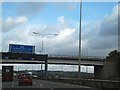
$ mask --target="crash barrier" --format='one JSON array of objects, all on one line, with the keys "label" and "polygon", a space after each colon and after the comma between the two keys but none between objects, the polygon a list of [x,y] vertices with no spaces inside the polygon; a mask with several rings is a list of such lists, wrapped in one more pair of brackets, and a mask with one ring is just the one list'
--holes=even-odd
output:
[{"label": "crash barrier", "polygon": [[57,79],[59,78],[39,78],[41,79],[50,81],[59,82],[67,83],[77,85],[85,86],[95,88],[102,90],[111,89],[116,90],[120,90],[120,81],[118,80],[106,80],[92,79],[79,79],[81,80],[74,78],[76,79],[70,78],[65,78],[59,79],[61,78]]}]

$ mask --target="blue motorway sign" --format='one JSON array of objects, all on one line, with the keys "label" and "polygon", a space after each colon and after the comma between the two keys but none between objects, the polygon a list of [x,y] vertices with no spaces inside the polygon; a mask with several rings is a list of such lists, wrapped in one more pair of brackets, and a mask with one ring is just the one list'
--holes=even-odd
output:
[{"label": "blue motorway sign", "polygon": [[9,44],[9,52],[18,53],[35,53],[35,46],[25,45],[11,44]]}]

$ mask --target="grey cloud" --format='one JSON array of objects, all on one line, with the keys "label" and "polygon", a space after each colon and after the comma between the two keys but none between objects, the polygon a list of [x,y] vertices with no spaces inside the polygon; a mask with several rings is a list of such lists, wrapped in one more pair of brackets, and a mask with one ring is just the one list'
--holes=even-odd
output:
[{"label": "grey cloud", "polygon": [[118,5],[116,5],[113,9],[111,14],[106,16],[103,21],[101,25],[101,28],[100,35],[107,37],[106,36],[116,35],[114,36],[118,35],[118,17],[119,19],[118,10]]},{"label": "grey cloud", "polygon": [[85,43],[86,41],[86,46],[89,50],[90,51],[92,52],[88,53],[92,55],[96,53],[96,55],[99,54],[97,55],[101,54],[99,55],[104,55],[110,51],[111,50],[119,49],[118,48],[118,15],[119,14],[115,13],[118,9],[119,8],[115,8],[118,6],[115,6],[111,14],[107,16],[102,20],[104,21],[102,21],[97,24],[96,20],[95,23],[88,23],[88,27],[86,28],[85,29],[84,35],[83,39]]},{"label": "grey cloud", "polygon": [[116,17],[112,17],[114,18],[110,20],[108,16],[106,21],[106,19],[105,19],[102,24],[101,27],[100,35],[104,36],[108,36],[111,35],[109,36],[114,35],[118,35],[118,15],[114,16]]},{"label": "grey cloud", "polygon": [[88,40],[86,41],[91,40],[98,36],[101,26],[101,21],[93,21],[91,22],[82,22],[86,24],[84,25],[83,23],[82,28],[82,37],[83,41],[84,41]]},{"label": "grey cloud", "polygon": [[117,47],[118,43],[118,38],[116,37],[106,37],[108,38],[102,37],[97,37],[92,40],[88,41],[89,45],[90,48],[91,46],[91,49],[96,50],[105,50]]}]

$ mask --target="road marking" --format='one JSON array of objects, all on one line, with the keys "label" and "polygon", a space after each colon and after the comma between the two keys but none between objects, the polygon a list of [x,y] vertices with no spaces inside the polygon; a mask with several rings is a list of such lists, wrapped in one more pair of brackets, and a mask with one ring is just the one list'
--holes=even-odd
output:
[{"label": "road marking", "polygon": [[36,82],[33,82],[33,84],[36,84]]},{"label": "road marking", "polygon": [[41,87],[44,85],[40,84]]},{"label": "road marking", "polygon": [[12,87],[14,87],[14,81],[12,84]]},{"label": "road marking", "polygon": [[51,90],[53,90],[52,86],[50,89]]}]

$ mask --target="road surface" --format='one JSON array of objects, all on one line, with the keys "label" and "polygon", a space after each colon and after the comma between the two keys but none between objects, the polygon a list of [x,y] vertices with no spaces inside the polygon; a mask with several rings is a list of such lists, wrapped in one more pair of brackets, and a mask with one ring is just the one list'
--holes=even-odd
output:
[{"label": "road surface", "polygon": [[18,79],[16,78],[15,77],[14,81],[10,82],[2,82],[2,86],[3,90],[4,90],[5,87],[6,89],[9,88],[14,88],[12,89],[18,88],[16,89],[20,88],[19,89],[21,88],[21,89],[22,90],[22,88],[27,88],[33,89],[34,90],[35,87],[37,89],[42,88],[40,89],[45,88],[47,89],[45,90],[56,90],[62,88],[68,88],[72,90],[73,90],[74,87],[74,90],[75,90],[75,88],[80,90],[80,89],[84,90],[82,89],[89,90],[98,90],[96,89],[95,89],[88,87],[76,85],[62,83],[58,82],[54,82],[42,80],[33,79],[33,85],[23,86],[19,86],[18,83]]}]

